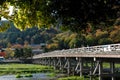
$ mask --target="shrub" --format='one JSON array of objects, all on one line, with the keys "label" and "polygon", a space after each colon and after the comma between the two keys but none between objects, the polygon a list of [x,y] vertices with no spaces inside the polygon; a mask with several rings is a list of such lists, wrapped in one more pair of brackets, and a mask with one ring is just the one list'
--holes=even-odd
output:
[{"label": "shrub", "polygon": [[25,74],[25,77],[33,77],[33,75],[31,74]]},{"label": "shrub", "polygon": [[22,75],[18,74],[17,73],[16,78],[19,78],[24,77]]}]

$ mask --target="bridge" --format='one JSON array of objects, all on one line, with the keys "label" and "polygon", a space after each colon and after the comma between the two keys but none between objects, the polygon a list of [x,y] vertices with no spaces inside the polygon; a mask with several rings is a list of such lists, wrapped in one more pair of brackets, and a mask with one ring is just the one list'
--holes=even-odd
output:
[{"label": "bridge", "polygon": [[[120,68],[115,65],[120,63],[120,44],[109,44],[111,45],[106,45],[94,46],[88,47],[90,46],[85,47],[70,49],[62,50],[58,50],[46,53],[38,54],[40,55],[35,55],[33,58],[33,63],[37,63],[38,64],[54,66],[54,69],[58,69],[62,71],[66,71],[68,75],[73,74],[79,74],[80,76],[89,75],[90,80],[93,80],[93,77],[98,76],[99,78],[99,80],[105,80],[106,77],[110,79],[108,80],[115,80],[119,77],[120,77]],[[104,67],[103,63],[109,63],[109,67],[108,68]]]}]

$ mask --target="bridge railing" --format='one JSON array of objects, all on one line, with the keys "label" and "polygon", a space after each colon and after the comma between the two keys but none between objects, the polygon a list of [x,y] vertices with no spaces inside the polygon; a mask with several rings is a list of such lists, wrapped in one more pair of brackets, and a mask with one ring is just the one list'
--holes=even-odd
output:
[{"label": "bridge railing", "polygon": [[85,53],[89,53],[93,52],[91,53],[96,52],[96,53],[99,52],[103,52],[101,53],[105,52],[116,51],[120,51],[120,44],[111,44],[109,45],[105,45],[95,46],[87,47],[89,46],[85,47],[77,48],[72,49],[68,49],[64,50],[65,49],[61,50],[57,50],[52,52],[49,52],[50,55],[50,53],[53,54],[53,53],[60,54],[67,54],[78,53],[82,53],[80,54]]},{"label": "bridge railing", "polygon": [[[103,53],[108,54],[120,54],[120,44],[111,44],[109,45],[105,45],[95,46],[87,47],[89,46],[85,47],[71,49],[67,49],[59,50],[54,51],[41,54],[40,55],[41,56],[52,56],[53,54],[53,56],[57,55],[55,56],[60,55],[74,54],[105,54]],[[40,56],[38,55],[35,57],[39,57]]]}]

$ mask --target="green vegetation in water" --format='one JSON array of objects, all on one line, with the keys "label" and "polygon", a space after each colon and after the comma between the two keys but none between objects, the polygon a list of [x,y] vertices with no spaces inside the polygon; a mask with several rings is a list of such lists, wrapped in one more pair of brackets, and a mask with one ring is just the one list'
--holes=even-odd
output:
[{"label": "green vegetation in water", "polygon": [[0,67],[0,75],[11,74],[28,74],[35,73],[46,72],[50,72],[48,73],[53,72],[54,72],[53,67],[45,66],[41,65],[29,64],[1,64]]},{"label": "green vegetation in water", "polygon": [[20,74],[18,74],[14,77],[19,78],[24,77]]},{"label": "green vegetation in water", "polygon": [[47,76],[51,77],[55,77],[56,75],[56,74],[52,72],[53,73],[48,73]]},{"label": "green vegetation in water", "polygon": [[25,74],[25,77],[33,77],[33,75],[31,74]]},{"label": "green vegetation in water", "polygon": [[68,77],[60,78],[57,80],[84,80],[84,77],[76,76],[72,76]]},{"label": "green vegetation in water", "polygon": [[33,77],[33,75],[31,74],[27,74],[21,75],[23,74],[18,74],[14,77],[18,78],[25,77]]}]

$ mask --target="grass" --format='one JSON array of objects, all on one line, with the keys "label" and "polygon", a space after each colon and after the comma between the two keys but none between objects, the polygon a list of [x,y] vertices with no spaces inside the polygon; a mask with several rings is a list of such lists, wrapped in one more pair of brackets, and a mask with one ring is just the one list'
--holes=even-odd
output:
[{"label": "grass", "polygon": [[0,75],[9,74],[26,74],[33,73],[46,72],[54,72],[53,68],[48,66],[39,65],[31,64],[1,64],[0,67]]}]

